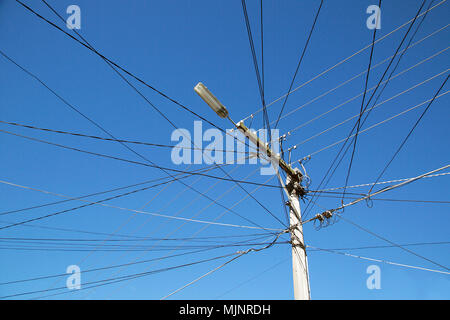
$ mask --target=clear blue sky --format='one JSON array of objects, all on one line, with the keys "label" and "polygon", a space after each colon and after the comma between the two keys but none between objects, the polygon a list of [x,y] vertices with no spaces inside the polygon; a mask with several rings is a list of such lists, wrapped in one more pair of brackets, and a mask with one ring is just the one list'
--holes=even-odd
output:
[{"label": "clear blue sky", "polygon": [[[200,81],[206,84],[227,107],[236,122],[261,108],[257,84],[240,1],[108,1],[48,1],[63,17],[69,4],[77,4],[81,9],[81,33],[102,53],[220,127],[231,128],[228,122],[217,117],[192,89]],[[97,56],[27,11],[13,0],[2,0],[0,4],[0,50],[37,75],[64,98],[119,138],[172,145],[170,138],[173,128],[127,85]],[[71,151],[0,133],[1,171],[0,180],[71,196],[79,196],[167,176],[160,170]],[[417,270],[323,252],[309,252],[309,261],[312,299],[450,299],[450,275]],[[281,244],[264,251],[248,254],[172,297],[179,299],[289,299],[293,297],[290,246]],[[286,93],[320,1],[264,1],[264,62],[266,99],[269,103]],[[373,32],[366,27],[366,8],[378,0],[325,1],[295,84],[294,88],[371,43]],[[0,94],[1,120],[60,130],[105,136],[100,130],[71,110],[35,80],[0,55]],[[398,244],[450,241],[448,204],[373,201],[372,209],[361,203],[344,210],[345,217]],[[142,252],[75,252],[7,249],[19,245],[5,242],[0,247],[0,282],[64,273],[68,265],[78,264],[82,270],[171,255],[170,250]],[[435,101],[382,180],[409,178],[446,165],[449,158],[449,96],[445,95]],[[349,185],[373,182],[423,110],[422,106],[359,136]],[[379,101],[385,100],[438,74],[442,74],[382,105],[373,111],[363,129],[431,98],[448,74],[449,52],[445,51],[391,81]],[[98,288],[51,297],[69,299],[158,299],[226,261],[215,261]],[[189,218],[199,213],[197,219],[211,221],[225,210],[175,181],[168,187],[162,186],[108,202],[119,207],[138,209],[153,200],[144,210]],[[129,219],[132,212],[97,206],[92,206],[31,223],[35,226],[66,228],[95,232],[112,233]],[[367,69],[371,49],[364,51],[289,96],[284,115]],[[306,244],[322,248],[341,248],[383,245],[387,243],[342,221],[318,231],[309,223],[304,230]],[[136,214],[118,233],[143,237],[190,237],[205,225]],[[281,135],[364,91],[364,76],[360,76],[333,92],[281,120],[279,126]],[[0,124],[1,129],[66,145],[137,161],[143,161],[117,143],[48,133]],[[448,201],[448,175],[422,180],[385,194],[381,198]],[[377,40],[415,16],[422,0],[386,0],[382,2],[381,29],[376,32]],[[291,134],[284,146],[292,146],[359,112],[362,96]],[[58,197],[0,184],[1,212],[58,201]],[[247,195],[232,182],[220,182],[211,190],[207,190],[218,181],[208,178],[190,177],[185,182],[230,208]],[[448,47],[449,30],[445,28],[407,51],[396,72],[400,72]],[[195,117],[137,82],[131,81],[179,127],[193,131]],[[357,255],[439,270],[438,266],[397,248],[352,250]],[[19,226],[0,231],[0,237],[99,239],[103,236]],[[135,265],[121,271],[118,276],[182,264],[234,252],[237,248],[224,248],[147,264]],[[305,143],[292,152],[292,159],[300,159],[346,136],[356,120],[353,120]],[[415,37],[414,43],[448,24],[450,4],[445,2],[430,12]],[[341,145],[313,155],[306,167],[315,190]],[[236,212],[266,227],[281,228],[280,224],[250,198],[233,207]],[[0,216],[2,226],[82,205],[78,200],[67,203]],[[64,286],[63,278],[0,286],[0,296]],[[407,26],[375,44],[373,66],[392,55],[406,31]],[[450,266],[449,244],[407,247],[445,266]],[[171,164],[170,150],[140,145],[131,147],[159,165],[179,169],[188,167]],[[254,196],[284,222],[279,190],[261,187]],[[259,1],[247,0],[247,6],[258,58],[261,59]],[[246,178],[257,166],[241,165],[225,168],[234,178],[262,183],[269,177],[256,174]],[[198,236],[245,235],[256,231],[211,225]],[[366,268],[373,263],[381,268],[381,290],[368,290]],[[327,187],[344,186],[349,159],[348,155]],[[42,2],[27,0],[27,4],[70,32]],[[340,199],[323,197],[309,215],[340,206]],[[82,283],[114,277],[116,269],[82,275]],[[386,67],[386,62],[370,72],[368,88],[375,86]],[[228,213],[217,221],[248,226],[247,221]],[[282,106],[280,102],[268,107],[269,120],[275,120]],[[263,126],[260,112],[251,124],[255,129]],[[224,172],[216,170],[210,173],[222,177]],[[250,193],[256,186],[243,185]],[[368,192],[366,187],[351,192]],[[189,171],[206,165],[194,165]],[[99,200],[110,194],[89,199]],[[450,89],[448,83],[440,93]],[[204,129],[212,127],[203,122]]]}]

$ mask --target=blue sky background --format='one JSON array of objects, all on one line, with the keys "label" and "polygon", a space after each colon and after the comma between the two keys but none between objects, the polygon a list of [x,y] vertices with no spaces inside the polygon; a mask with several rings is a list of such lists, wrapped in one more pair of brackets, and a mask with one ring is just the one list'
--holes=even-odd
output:
[{"label": "blue sky background", "polygon": [[[192,90],[199,80],[207,85],[226,106],[235,122],[260,109],[260,100],[240,1],[64,1],[50,2],[65,18],[67,5],[76,4],[81,8],[81,33],[103,54],[222,128],[231,128],[228,122],[216,116]],[[63,97],[119,138],[165,144],[169,144],[173,128],[153,110],[99,58],[68,37],[37,18],[12,0],[0,0],[0,49],[39,77]],[[157,169],[101,158],[27,140],[2,133],[0,137],[1,180],[72,196],[79,196],[167,176]],[[309,252],[309,261],[312,299],[449,299],[450,279],[448,275],[405,268],[322,252]],[[175,299],[289,299],[293,298],[290,247],[285,243],[264,251],[249,254],[175,295]],[[320,1],[264,1],[264,57],[266,100],[270,102],[286,93]],[[294,88],[371,43],[373,32],[366,27],[366,7],[379,1],[328,1],[324,4]],[[102,136],[103,132],[71,110],[37,82],[4,58],[0,56],[0,120]],[[448,204],[412,203],[375,201],[372,209],[361,203],[345,210],[344,216],[397,244],[449,241]],[[128,252],[68,252],[11,250],[0,244],[1,282],[62,273],[72,264],[80,265],[81,270],[164,256],[170,251]],[[409,178],[446,165],[449,158],[449,99],[447,95],[435,101],[382,180]],[[423,110],[423,106],[360,135],[349,185],[373,182]],[[380,102],[444,71],[443,74],[375,109],[363,129],[431,98],[448,74],[449,52],[445,51],[392,81],[383,93]],[[159,299],[225,261],[217,261],[88,290],[51,297],[69,299]],[[145,210],[189,218],[200,211],[199,220],[212,220],[225,210],[176,182],[166,189],[162,186],[109,202],[117,206],[138,209],[158,195]],[[128,220],[131,212],[93,206],[32,223],[34,225],[111,233]],[[284,115],[366,69],[371,50],[365,51],[289,96]],[[340,248],[388,244],[342,220],[317,232],[310,223],[304,230],[306,244],[322,248]],[[118,232],[136,236],[167,237],[189,237],[205,226],[138,214]],[[363,75],[279,122],[282,134],[362,92],[365,80]],[[1,124],[0,129],[92,151],[140,161],[136,156],[117,143],[40,132]],[[383,194],[383,198],[431,200],[448,200],[448,178],[444,176],[419,181],[400,189]],[[284,146],[292,146],[358,113],[362,98],[358,98],[339,109],[293,133],[287,139]],[[423,1],[386,0],[382,4],[382,20],[377,40],[412,18]],[[0,184],[1,212],[61,200],[57,197]],[[444,29],[406,52],[396,74],[448,47],[449,29]],[[179,127],[192,131],[196,118],[137,82],[131,81]],[[438,267],[398,248],[352,250],[357,255],[434,269]],[[346,136],[355,122],[353,120],[298,147],[292,154],[292,159],[300,159]],[[0,237],[55,238],[92,238],[97,236],[20,226],[0,231]],[[233,247],[127,268],[118,276],[172,266],[233,252]],[[332,147],[313,156],[306,166],[314,190],[340,147]],[[429,13],[416,36],[414,42],[447,25],[450,7],[446,1]],[[280,224],[250,198],[233,208],[239,213],[265,227],[280,228]],[[73,201],[65,204],[1,216],[2,226],[83,204]],[[0,296],[64,286],[65,278],[56,282],[52,279],[0,287]],[[405,32],[404,27],[375,46],[373,65],[393,55]],[[449,244],[409,247],[416,252],[445,266],[450,266]],[[263,187],[254,195],[284,222],[279,190]],[[159,165],[180,169],[188,168],[171,164],[170,150],[143,146],[131,146]],[[260,53],[259,1],[249,0],[247,5],[258,58]],[[198,236],[244,235],[256,232],[211,225]],[[373,263],[381,268],[381,290],[368,290],[366,268]],[[344,185],[349,159],[348,155],[327,186],[340,187]],[[218,181],[207,178],[191,177],[183,181],[204,192]],[[226,168],[235,179],[244,180],[257,166],[241,165]],[[246,195],[237,187],[220,198],[220,202],[230,207]],[[44,16],[64,27],[54,14],[39,1],[24,1]],[[323,197],[309,215],[339,206],[340,199]],[[233,181],[217,183],[206,195],[215,199],[234,186]],[[82,283],[113,277],[115,269],[82,275]],[[370,71],[369,87],[375,86],[387,63]],[[226,213],[219,222],[249,225],[247,221]],[[268,108],[269,120],[275,120],[281,107],[280,101]],[[269,178],[255,173],[248,180],[262,183]],[[263,126],[260,112],[251,124],[255,129]],[[243,185],[250,193],[256,186]],[[367,187],[351,191],[367,192]],[[22,298],[35,298],[40,295],[29,295]],[[197,164],[187,170],[202,168]],[[216,169],[212,174],[224,176]],[[204,129],[212,127],[203,122]]]}]

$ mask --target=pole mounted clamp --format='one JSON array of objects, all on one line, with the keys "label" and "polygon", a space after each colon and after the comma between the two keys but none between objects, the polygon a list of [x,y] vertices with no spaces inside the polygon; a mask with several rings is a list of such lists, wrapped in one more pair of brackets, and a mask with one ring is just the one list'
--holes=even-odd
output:
[{"label": "pole mounted clamp", "polygon": [[322,213],[316,214],[315,218],[321,222],[325,221],[326,219],[330,219],[333,215],[334,210],[328,210]]},{"label": "pole mounted clamp", "polygon": [[289,193],[294,193],[301,198],[306,194],[306,192],[304,188],[301,184],[303,178],[302,174],[298,168],[294,168],[296,169],[293,169],[293,174],[288,175],[288,179],[287,182],[286,187]]}]

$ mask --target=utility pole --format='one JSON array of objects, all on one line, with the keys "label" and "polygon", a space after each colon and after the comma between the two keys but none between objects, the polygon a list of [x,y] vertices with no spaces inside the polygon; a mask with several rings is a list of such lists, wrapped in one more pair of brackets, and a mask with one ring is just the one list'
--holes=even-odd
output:
[{"label": "utility pole", "polygon": [[300,186],[301,178],[301,173],[296,169],[294,170],[299,172],[296,176],[287,175],[285,188],[288,194],[289,200],[287,204],[290,208],[290,219],[292,254],[293,280],[294,290],[294,298],[297,300],[310,300],[310,292],[308,266],[306,250],[304,243],[303,230],[299,200],[299,196],[303,195],[304,189]]},{"label": "utility pole", "polygon": [[[295,300],[310,300],[310,292],[308,267],[306,251],[304,241],[301,214],[299,203],[299,197],[303,196],[305,192],[301,184],[303,176],[298,168],[294,169],[282,159],[279,154],[274,154],[267,143],[262,142],[255,133],[251,132],[245,125],[243,121],[240,121],[236,124],[230,117],[227,109],[202,83],[198,83],[194,88],[195,92],[222,118],[228,118],[238,130],[239,130],[265,155],[270,159],[286,194],[289,200],[286,204],[290,207],[290,230],[292,250],[292,257],[294,296]],[[287,174],[286,183],[283,182],[278,172],[280,168]]]}]

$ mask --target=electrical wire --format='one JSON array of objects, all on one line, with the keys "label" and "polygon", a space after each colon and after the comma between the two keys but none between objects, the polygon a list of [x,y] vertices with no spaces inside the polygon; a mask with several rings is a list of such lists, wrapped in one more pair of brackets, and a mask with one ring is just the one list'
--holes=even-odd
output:
[{"label": "electrical wire", "polygon": [[[115,140],[118,138],[115,137],[105,129],[97,123],[82,113],[75,107],[53,90],[38,77],[20,65],[0,50],[0,54],[19,68],[39,82],[66,105],[90,122],[109,136]],[[166,170],[166,169],[156,165],[150,160],[138,153],[123,142],[118,142],[127,149],[147,162],[149,162],[148,166],[154,166],[173,178],[175,177]],[[256,198],[252,197],[256,202],[283,225],[283,223],[276,217],[263,205]],[[46,142],[42,140],[37,139],[28,137],[28,139],[35,141],[43,142],[49,144],[61,147],[63,146],[52,143]],[[207,199],[224,208],[224,206],[216,202],[216,201],[205,195],[204,195]],[[194,188],[190,189],[197,193],[201,195],[201,192]],[[227,172],[220,167],[219,168],[231,179],[231,178]],[[129,161],[121,159],[124,161],[137,164],[138,162],[129,160]],[[248,191],[237,183],[243,191],[244,190],[248,195]],[[105,157],[112,158],[117,160],[120,158],[107,156]],[[25,137],[25,136],[12,133],[9,133],[18,136]],[[78,149],[65,147],[73,150],[82,151]],[[182,181],[178,181],[182,184],[187,187],[187,185]],[[86,153],[99,155],[99,154],[91,152]],[[7,133],[8,132],[2,130],[1,132]],[[257,225],[257,223],[253,222],[251,223]]]},{"label": "electrical wire", "polygon": [[[334,143],[322,148],[315,152],[310,154],[309,157],[313,155],[323,151],[339,143],[344,142],[344,143],[334,159],[331,164],[318,187],[319,190],[328,175],[332,169],[337,160],[341,154],[349,138],[353,137],[356,134],[352,134],[346,138]],[[378,123],[367,128],[363,130],[358,134],[360,134],[369,130],[381,124],[389,121],[414,109],[419,107],[424,104],[432,100],[430,99],[420,104],[408,109]],[[327,185],[337,168],[341,162],[350,146],[350,143],[346,149],[338,163],[334,168],[325,185]],[[312,202],[313,206],[316,204],[315,197],[318,194],[315,194],[310,200],[305,211],[305,217],[309,213],[308,208],[313,208],[309,206]],[[448,91],[444,93],[434,98],[434,99],[442,96],[448,93]],[[367,118],[367,117],[363,120],[363,125]],[[354,125],[353,129],[356,127]],[[320,196],[320,192],[318,195]]]},{"label": "electrical wire", "polygon": [[418,270],[427,271],[444,274],[450,274],[450,272],[446,272],[439,270],[435,270],[427,268],[409,265],[393,262],[385,260],[371,258],[354,255],[349,253],[345,253],[334,250],[329,249],[325,249],[311,246],[308,245],[307,247],[312,248],[316,250],[327,252],[334,253],[341,255],[357,258],[364,260],[372,261],[376,262],[389,264],[407,268],[418,269]]},{"label": "electrical wire", "polygon": [[[396,53],[398,53],[401,47],[412,27],[417,18],[420,16],[420,12],[426,0],[424,0],[422,4],[416,14],[412,22],[409,26],[407,30],[388,65],[383,74],[380,78],[378,83],[375,89],[369,99],[364,109],[365,110],[371,101],[385,76],[394,60]],[[357,124],[355,124],[348,135],[343,145],[332,162],[329,168],[320,183],[318,189],[320,188],[333,167],[336,161],[339,157],[346,144],[349,140],[351,136],[354,137],[353,131],[357,128]],[[313,207],[316,202],[313,202],[314,198],[321,195],[316,193],[310,200],[307,206],[306,211],[307,213],[311,203],[313,203]],[[333,170],[328,180],[329,181],[336,169],[337,167]],[[341,159],[344,157],[348,149],[347,147]],[[340,159],[339,163],[342,161]]]},{"label": "electrical wire", "polygon": [[[197,175],[220,180],[225,181],[229,181],[248,184],[253,185],[260,185],[260,183],[240,180],[235,180],[231,178],[219,177],[202,173],[197,171],[186,171],[165,167],[160,166],[153,163],[146,163],[132,160],[109,155],[85,150],[51,142],[46,140],[36,138],[27,136],[20,134],[0,129],[0,132],[19,137],[33,141],[42,143],[54,146],[61,148],[79,152],[105,158],[111,159],[143,166],[179,173],[193,175]],[[180,178],[175,178],[175,175],[169,174],[173,181],[180,181]],[[266,185],[275,188],[279,188],[279,186],[275,185]],[[220,168],[220,166],[217,167]]]},{"label": "electrical wire", "polygon": [[[339,251],[346,250],[359,250],[374,249],[395,248],[397,247],[394,245],[377,245],[375,246],[365,246],[355,247],[335,248],[328,249],[331,250]],[[450,241],[442,241],[438,242],[430,242],[410,243],[402,244],[400,245],[406,247],[409,246],[417,246],[438,245],[445,245],[450,244]],[[321,249],[310,249],[312,250],[308,250],[308,252],[317,251]]]},{"label": "electrical wire", "polygon": [[[399,113],[386,119],[375,124],[361,131],[360,132],[359,134],[366,132],[380,125],[396,118],[418,108],[431,101],[433,99],[431,98],[427,100],[422,102]],[[324,147],[309,154],[308,157],[315,155],[332,147],[345,141],[347,139],[345,138],[344,138]],[[446,95],[450,92],[450,90],[447,90],[447,91],[437,96],[436,99],[437,99]]]},{"label": "electrical wire", "polygon": [[[265,108],[266,103],[265,100],[264,86],[262,76],[259,70],[257,57],[252,34],[247,10],[245,0],[241,0],[241,4],[245,22],[248,38],[249,43],[251,51],[254,68],[257,80],[258,87],[261,101],[264,110],[263,115],[263,128],[267,127],[268,131],[269,141],[272,141],[271,137],[271,133],[269,123],[267,112]],[[264,68],[263,45],[263,13],[262,1],[260,1],[260,14],[261,36],[261,65],[262,73]],[[258,153],[259,155],[259,148]]]},{"label": "electrical wire", "polygon": [[[441,167],[433,170],[422,174],[413,178],[409,179],[398,184],[386,187],[379,190],[373,193],[368,194],[351,202],[342,205],[337,208],[330,210],[331,214],[342,209],[345,207],[348,207],[356,204],[362,201],[370,199],[375,196],[382,193],[395,189],[399,188],[416,181],[424,178],[429,175],[431,175],[437,172],[450,168],[450,164]],[[314,220],[317,218],[313,218],[309,220],[304,222],[305,223],[312,220]]]},{"label": "electrical wire", "polygon": [[[64,99],[53,90],[48,87],[44,82],[35,75],[30,72],[18,64],[13,60],[0,51],[2,55],[21,69],[31,76],[37,80],[68,106],[88,120],[112,138],[116,140],[118,139],[115,137],[95,122],[83,114],[76,108]],[[152,161],[138,153],[123,142],[118,142],[130,151],[152,165],[158,167]],[[118,72],[117,72],[121,77],[125,81],[147,102],[154,108],[158,110],[145,96]],[[279,219],[265,207],[262,203],[252,196],[252,199],[259,204],[262,208],[283,225],[280,219]],[[173,175],[168,172],[164,168],[160,167],[158,168],[165,173],[173,178]],[[218,168],[224,173],[231,179],[233,178],[222,168],[220,167]],[[239,184],[240,183],[235,182],[242,190],[248,194],[248,191]],[[205,198],[221,206],[224,206],[219,204],[215,201],[209,197],[205,195]],[[197,189],[191,188],[195,193],[201,194]],[[174,128],[178,128],[168,119],[167,119]],[[188,186],[182,181],[178,181],[185,186]],[[251,223],[257,225],[257,223],[253,222]],[[19,0],[18,2],[23,5]],[[106,61],[110,63],[112,61]],[[60,29],[64,32],[66,31]]]},{"label": "electrical wire", "polygon": [[[183,109],[188,110],[202,120],[212,125],[226,134],[230,134],[229,133],[213,124],[173,99],[169,97],[160,91],[149,85],[139,78],[129,72],[101,54],[90,44],[75,30],[73,31],[85,42],[82,42],[71,35],[64,30],[52,23],[18,0],[16,1],[39,17],[81,44],[85,47],[101,57],[127,84],[131,87],[154,109],[168,122],[177,130],[177,126],[169,119],[153,104],[134,86],[113,67],[117,68],[136,79],[136,80],[140,82],[171,101],[182,107]],[[253,196],[250,196],[258,205],[275,219],[283,226],[283,222],[273,214],[269,209]],[[63,21],[65,21],[45,0],[41,0]],[[143,159],[153,164],[153,162],[132,150],[124,144],[125,147]],[[243,191],[248,195],[250,195],[246,189],[237,182],[235,182],[239,187]],[[219,167],[222,172],[231,179],[233,179],[223,168]],[[191,188],[194,191],[198,193],[197,189]],[[171,174],[163,170],[166,174],[170,175]],[[181,180],[179,182],[186,186]],[[188,137],[189,140],[192,140]]]},{"label": "electrical wire", "polygon": [[[314,102],[324,97],[340,88],[345,85],[365,74],[367,71],[366,69],[358,74],[340,83],[335,87],[325,92],[283,115],[280,120],[285,118],[300,110]],[[450,26],[450,24],[447,24],[424,37],[414,43],[409,45],[404,49],[401,50],[396,54],[399,55],[403,53],[407,50],[416,46],[433,36],[444,30]],[[286,132],[287,136],[289,136],[295,131],[320,118],[324,115],[330,112],[336,110],[333,108],[328,111],[316,117],[311,119],[300,125]],[[391,59],[395,55],[392,55],[372,66],[371,69],[372,70],[378,67]],[[389,77],[390,79],[392,76],[392,72]],[[420,21],[423,22],[423,20]]]},{"label": "electrical wire", "polygon": [[[421,106],[431,101],[433,99],[429,99],[425,101],[401,112],[384,120],[373,125],[359,132],[361,134],[378,126],[400,116]],[[345,141],[349,139],[345,138],[324,147],[310,154],[308,157],[310,157],[325,150]],[[310,208],[309,204],[313,203],[313,206],[316,205],[316,199],[312,198],[311,199],[306,209]],[[334,173],[341,162],[345,153],[341,157],[338,163],[334,168],[332,174]],[[437,96],[436,99],[444,96],[450,92],[449,90]],[[345,145],[344,144],[337,156],[333,161],[333,165],[334,164],[342,150]],[[330,166],[327,173],[324,177],[325,178],[331,170],[332,166]],[[327,185],[330,180],[332,175],[328,179],[325,185]],[[311,211],[305,211],[305,217]],[[346,151],[350,148],[350,143],[347,147]],[[323,184],[324,179],[322,179]],[[318,189],[321,185],[320,183]]]},{"label": "electrical wire", "polygon": [[[351,186],[347,186],[347,188],[354,188],[368,186],[383,184],[391,183],[396,182],[400,182],[410,180],[414,178],[404,178],[402,179],[398,179],[386,181],[376,182],[369,183],[356,185]],[[428,178],[441,176],[450,175],[450,172],[445,172],[447,173],[443,173],[425,176],[424,178]],[[335,187],[337,188],[333,188],[318,190],[314,192],[324,191],[322,192],[338,190],[344,188],[342,187]]]},{"label": "electrical wire", "polygon": [[282,106],[276,121],[275,124],[275,129],[278,125],[278,123],[281,117],[290,94],[294,83],[302,62],[310,41],[313,32],[320,12],[323,4],[323,0],[321,0],[320,4],[316,12],[316,14],[306,42],[304,46],[301,54],[295,71],[289,87],[288,92],[286,95]]},{"label": "electrical wire", "polygon": [[289,259],[282,259],[284,260],[280,261],[266,269],[261,272],[242,282],[223,293],[215,297],[215,299],[219,299],[224,296],[237,289],[241,287],[258,278],[264,274],[274,269],[287,261]]},{"label": "electrical wire", "polygon": [[[369,62],[366,74],[364,89],[363,96],[360,108],[360,110],[356,126],[356,133],[353,140],[353,147],[352,151],[349,165],[346,176],[344,190],[342,197],[342,202],[343,204],[346,188],[348,184],[353,162],[356,149],[358,135],[360,128],[361,123],[361,119],[363,112],[365,100],[366,95],[368,86],[369,78],[372,62],[375,45],[376,32],[377,28],[375,27],[373,32],[373,36],[371,49],[370,53]],[[381,6],[382,0],[379,0],[378,7],[381,11]],[[376,18],[377,24],[380,17],[378,12],[378,16]],[[420,14],[420,9],[419,11],[417,14]],[[410,27],[415,23],[413,22]],[[397,52],[393,55],[396,56]]]},{"label": "electrical wire", "polygon": [[[100,206],[138,213],[160,217],[177,220],[187,221],[207,224],[211,224],[224,226],[244,228],[257,229],[261,229],[261,227],[253,226],[242,226],[231,224],[214,222],[210,222],[206,221],[173,216],[150,212],[139,210],[130,209],[103,203],[114,198],[122,197],[126,195],[140,191],[142,189],[138,189],[121,195],[108,198],[98,201],[92,202],[85,200],[58,194],[53,194],[65,198],[69,198],[88,203],[85,205],[81,206],[56,212],[51,214],[28,220],[12,224],[5,227],[0,227],[0,230],[7,228],[42,219],[61,214],[67,212],[79,209],[85,207],[93,205],[100,205]],[[21,188],[32,190],[49,194],[50,192],[16,184],[9,182],[0,180],[0,183],[5,184]],[[262,229],[267,230],[278,231],[281,229],[264,228],[263,226]]]},{"label": "electrical wire", "polygon": [[[206,225],[200,229],[193,234],[192,237],[196,236],[207,229],[207,228],[211,226],[212,225]],[[247,197],[244,197],[232,205],[231,208],[235,207],[244,201],[245,201]],[[182,226],[183,228],[183,224],[171,232],[166,235],[167,237],[179,231]],[[221,217],[227,213],[228,212],[224,211],[215,218],[214,217],[213,221],[218,221]],[[265,181],[266,183],[270,181],[273,177],[274,176],[270,177]],[[256,187],[252,192],[253,193],[257,191],[260,187]],[[236,187],[237,186],[233,186],[227,191],[231,191],[232,189]],[[141,258],[144,255],[140,255],[136,260]],[[117,275],[120,271],[120,270],[114,274],[115,275]],[[249,176],[253,174],[252,172]],[[125,285],[124,283],[123,286]]]},{"label": "electrical wire", "polygon": [[177,293],[194,284],[205,277],[211,274],[224,267],[235,260],[251,252],[256,252],[264,250],[269,248],[273,246],[276,242],[281,234],[288,232],[286,231],[282,231],[282,232],[278,234],[272,242],[266,246],[261,248],[251,248],[245,251],[240,252],[239,251],[237,256],[229,260],[217,267],[211,270],[190,282],[175,290],[160,299],[160,300],[164,300]]},{"label": "electrical wire", "polygon": [[[69,199],[52,202],[39,205],[6,211],[0,212],[0,216],[21,212],[25,211],[32,210],[64,203],[72,201],[78,199],[82,199],[95,196],[113,192],[138,186],[150,183],[151,182],[159,181],[169,179],[167,178],[159,178],[150,180],[134,184],[98,192],[87,194],[73,199]],[[174,181],[175,180],[170,180],[155,184],[150,187],[153,188],[158,186],[165,185]],[[214,169],[214,167],[200,170],[203,172],[207,171],[206,172],[210,171]],[[177,179],[181,179],[186,178],[192,175],[186,175]],[[177,174],[180,175],[182,174]]]},{"label": "electrical wire", "polygon": [[[396,98],[415,89],[444,74],[448,72],[450,69],[447,69],[434,75],[429,78],[422,81],[392,96],[381,102],[374,105],[370,108],[363,111],[363,115],[365,113],[371,112],[371,110],[375,109]],[[331,126],[324,130],[307,138],[296,144],[293,147],[297,148],[298,147],[336,128],[359,116],[359,112],[358,114],[352,116],[332,126]],[[340,107],[354,99],[361,94],[352,98],[339,105],[333,109]],[[437,53],[436,55],[448,50],[450,47],[447,48]],[[356,135],[356,133],[351,136],[352,137]]]},{"label": "electrical wire", "polygon": [[[154,252],[170,250],[175,251],[183,251],[195,249],[206,248],[214,248],[217,246],[211,245],[186,245],[181,247],[167,246],[159,246],[155,248],[151,247],[117,247],[111,248],[107,247],[103,248],[103,247],[96,248],[95,252],[139,252],[143,251],[148,252]],[[0,250],[15,251],[31,251],[60,252],[64,253],[73,252],[88,252],[92,251],[92,247],[85,246],[83,247],[79,247],[71,246],[73,247],[59,246],[31,246],[12,244],[13,245],[8,244],[7,246],[0,246]],[[264,245],[269,244],[266,242],[253,242],[246,244],[224,244],[219,247],[226,248],[239,247],[251,245]],[[284,242],[280,242],[277,244],[289,244],[290,242],[286,241]]]},{"label": "electrical wire", "polygon": [[448,271],[450,271],[450,269],[443,265],[435,261],[425,257],[401,245],[395,243],[390,240],[389,240],[384,237],[379,235],[356,223],[352,221],[347,218],[345,218],[341,215],[338,215],[341,219],[353,225],[359,229],[376,237],[407,252],[416,256],[433,264],[447,270]]},{"label": "electrical wire", "polygon": [[[291,91],[291,94],[295,92],[304,86],[319,78],[359,54],[371,47],[371,43],[361,49],[330,67],[302,84]],[[414,21],[414,18],[407,21],[398,27],[378,39],[375,43],[377,43],[385,39],[396,32],[400,30],[409,24]],[[447,0],[443,0],[438,3],[426,11],[420,14],[419,17],[447,2]],[[274,104],[284,98],[288,94],[286,93],[270,103],[266,105],[268,107]],[[246,120],[249,118],[262,111],[262,108],[256,111],[242,120]]]},{"label": "electrical wire", "polygon": [[[413,126],[410,130],[389,161],[385,166],[377,178],[375,182],[376,184],[386,171],[387,169],[396,157],[403,147],[415,129],[422,119],[425,114],[429,109],[432,104],[442,89],[445,85],[450,76],[448,74],[446,78],[443,82],[437,91],[432,99],[429,103]],[[373,189],[373,185],[368,192],[369,194]]]},{"label": "electrical wire", "polygon": [[[409,199],[400,199],[380,198],[372,198],[371,196],[370,200],[373,201],[382,201],[399,202],[420,203],[441,204],[450,204],[450,201],[438,200],[429,200]],[[325,195],[321,195],[321,197],[330,198],[342,198],[341,196]],[[348,196],[348,192],[344,199],[359,199],[358,197],[350,196]]]},{"label": "electrical wire", "polygon": [[[85,283],[83,287],[74,291],[68,291],[60,293],[59,294],[78,292],[78,291],[88,289],[94,287],[89,285],[94,284],[101,283],[101,285],[105,285],[128,280],[139,278],[153,274],[172,270],[207,262],[216,260],[224,258],[236,254],[235,252],[230,254],[224,255],[207,259],[200,260],[198,261],[175,266],[158,269],[146,272],[137,273],[128,275],[95,281]],[[46,292],[67,289],[67,285],[63,287],[46,289],[19,293],[0,297],[0,299],[4,299],[9,298],[26,295]],[[100,285],[96,285],[96,287]]]},{"label": "electrical wire", "polygon": [[[225,132],[225,130],[219,127],[214,124],[182,104],[161,91],[152,86],[143,80],[126,69],[122,67],[102,54],[91,46],[90,44],[82,42],[67,32],[63,29],[47,19],[25,4],[19,0],[15,1],[27,10],[35,15],[40,19],[62,32],[66,35],[80,44],[87,49],[94,53],[107,62],[115,67],[119,69],[126,74],[152,90],[180,107],[184,110],[192,114],[196,117],[204,121],[223,132]],[[43,1],[50,9],[51,7],[47,2]],[[66,21],[61,17],[64,22]],[[76,34],[81,37],[78,33]]]},{"label": "electrical wire", "polygon": [[36,130],[47,132],[55,133],[74,136],[88,138],[97,140],[119,142],[141,145],[156,147],[169,148],[174,149],[195,150],[210,151],[219,152],[248,153],[244,151],[232,150],[213,149],[205,148],[185,147],[176,145],[170,145],[153,143],[138,141],[127,140],[121,139],[114,139],[79,133],[75,132],[71,132],[60,130],[45,128],[13,122],[6,121],[0,120],[0,123],[18,127],[21,127]]},{"label": "electrical wire", "polygon": [[267,236],[271,234],[269,231],[264,233],[256,233],[248,234],[211,236],[195,237],[162,238],[152,237],[138,237],[130,239],[118,239],[104,238],[100,239],[96,238],[47,238],[13,237],[0,237],[0,241],[24,241],[31,242],[36,241],[43,242],[47,242],[51,243],[55,241],[68,242],[114,242],[112,243],[120,242],[131,243],[129,242],[152,241],[175,241],[180,242],[180,241],[208,243],[211,242],[216,243],[219,241],[216,239],[239,238],[246,237]]}]

